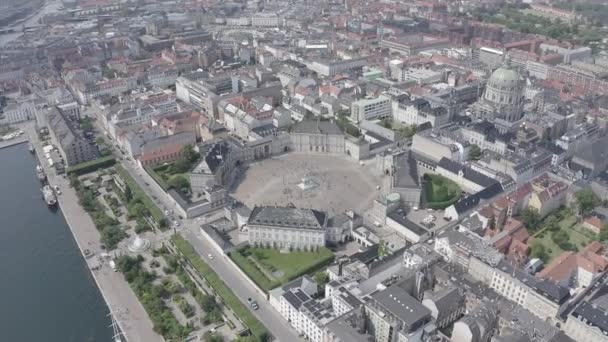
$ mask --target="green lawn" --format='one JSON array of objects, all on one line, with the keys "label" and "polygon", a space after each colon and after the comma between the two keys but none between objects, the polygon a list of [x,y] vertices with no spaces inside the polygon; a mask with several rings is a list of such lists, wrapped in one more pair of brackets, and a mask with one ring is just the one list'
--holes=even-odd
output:
[{"label": "green lawn", "polygon": [[424,177],[425,181],[426,206],[433,209],[444,209],[455,203],[460,198],[461,190],[457,184],[451,180],[439,175],[425,174]]},{"label": "green lawn", "polygon": [[576,217],[572,215],[570,215],[561,220],[559,223],[560,228],[566,230],[570,229],[570,228],[576,224]]},{"label": "green lawn", "polygon": [[276,249],[248,247],[231,253],[231,257],[252,280],[266,291],[278,286],[305,274],[313,273],[333,261],[334,255],[328,248],[322,248],[317,252],[313,252],[295,251],[287,253],[282,253]]},{"label": "green lawn", "polygon": [[[578,250],[583,249],[587,244],[593,240],[593,237],[583,231],[582,228],[576,225],[576,217],[571,214],[560,221],[558,224],[561,230],[565,231],[568,235],[569,241],[576,246]],[[549,256],[549,262],[564,252],[552,239],[551,235],[552,235],[551,231],[544,229],[534,235],[536,241],[539,241],[544,246],[546,251]]]},{"label": "green lawn", "polygon": [[203,261],[190,244],[181,235],[177,234],[172,236],[171,240],[174,245],[216,292],[222,299],[226,306],[232,309],[236,314],[250,330],[252,334],[262,340],[264,336],[268,336],[268,332],[264,326],[236,296],[232,291],[208,265]]},{"label": "green lawn", "polygon": [[164,190],[168,190],[171,188],[169,180],[174,177],[181,176],[189,181],[190,177],[188,172],[176,172],[173,167],[173,162],[168,164],[162,165],[154,167],[146,167],[145,169],[150,175]]}]

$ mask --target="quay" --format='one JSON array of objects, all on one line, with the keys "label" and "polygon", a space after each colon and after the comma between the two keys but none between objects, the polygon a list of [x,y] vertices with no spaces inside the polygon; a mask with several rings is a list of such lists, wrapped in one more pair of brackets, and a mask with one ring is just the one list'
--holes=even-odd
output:
[{"label": "quay", "polygon": [[[154,332],[152,323],[143,306],[121,273],[113,270],[107,261],[98,257],[105,252],[101,247],[100,235],[89,214],[80,206],[79,201],[74,189],[70,187],[67,177],[57,175],[45,160],[43,155],[41,143],[38,139],[34,127],[28,127],[25,136],[27,142],[27,135],[35,150],[37,157],[45,171],[49,184],[60,187],[62,194],[57,196],[60,208],[79,248],[88,265],[94,280],[122,333],[123,341],[132,342],[164,342],[163,338]],[[94,254],[94,256],[87,258],[87,254]],[[85,254],[85,249],[90,252]]]},{"label": "quay", "polygon": [[24,134],[21,136],[13,139],[0,141],[0,149],[2,149],[21,144],[25,143],[29,141],[27,134]]}]

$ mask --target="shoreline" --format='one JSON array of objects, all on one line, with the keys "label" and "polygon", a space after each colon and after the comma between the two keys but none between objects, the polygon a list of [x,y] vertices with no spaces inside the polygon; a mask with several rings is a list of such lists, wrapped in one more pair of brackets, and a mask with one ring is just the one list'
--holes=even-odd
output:
[{"label": "shoreline", "polygon": [[0,149],[2,149],[7,148],[26,143],[30,140],[29,139],[24,133],[24,136],[19,138],[3,141],[0,142]]},{"label": "shoreline", "polygon": [[[91,262],[97,260],[103,251],[100,247],[100,235],[90,216],[80,205],[74,189],[69,186],[69,180],[57,175],[41,157],[40,142],[35,138],[31,138],[31,131],[28,131],[30,138],[25,140],[31,142],[35,149],[35,156],[45,171],[48,181],[52,186],[59,185],[62,191],[62,195],[57,195],[59,208],[68,226],[93,279],[101,295],[116,321],[125,340],[129,342],[161,342],[165,340],[153,331],[153,325],[139,300],[120,272],[116,272],[104,261],[98,263],[99,269],[93,271]],[[84,252],[86,248],[95,255],[87,258]]]}]

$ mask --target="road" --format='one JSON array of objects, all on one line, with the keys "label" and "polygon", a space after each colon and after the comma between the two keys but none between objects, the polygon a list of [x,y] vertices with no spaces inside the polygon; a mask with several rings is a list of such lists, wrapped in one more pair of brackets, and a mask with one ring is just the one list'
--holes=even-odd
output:
[{"label": "road", "polygon": [[[91,271],[103,297],[113,313],[128,342],[163,342],[162,338],[153,331],[153,326],[145,310],[135,294],[121,273],[113,271],[106,261],[101,262],[101,268]],[[57,176],[46,162],[42,153],[42,147],[33,128],[29,127],[28,131],[30,139],[36,149],[41,164],[45,169],[49,183],[53,186],[58,185],[63,192],[57,196],[63,214],[82,253],[86,249],[98,256],[103,252],[100,242],[100,235],[91,218],[80,205],[76,193],[69,185],[69,181],[61,176]],[[92,260],[88,259],[87,264]]]},{"label": "road", "polygon": [[[202,236],[199,228],[201,223],[194,219],[181,219],[175,215],[168,215],[172,225],[174,221],[180,222],[180,226],[175,229],[183,235],[185,239],[189,241],[204,261],[209,264],[212,268],[243,303],[248,308],[247,298],[255,298],[259,305],[259,310],[251,310],[256,317],[265,325],[277,341],[286,341],[293,342],[302,341],[298,334],[278,312],[272,308],[266,299],[260,296],[254,287],[224,258],[228,256],[216,256],[212,261],[208,257],[209,253],[215,254],[216,250],[208,239]],[[125,157],[120,163],[128,171],[138,184],[146,193],[164,212],[173,210],[174,203],[167,198],[167,194],[151,184],[155,182],[148,174],[133,161]],[[169,238],[172,230],[159,236],[160,240]],[[116,155],[122,155],[120,151],[115,150]]]},{"label": "road", "polygon": [[[261,321],[276,339],[278,341],[292,341],[294,342],[302,340],[297,333],[279,313],[271,307],[267,300],[259,295],[255,288],[226,260],[227,256],[216,257],[212,260],[208,259],[208,254],[215,254],[216,249],[212,247],[211,242],[201,234],[199,228],[200,223],[193,219],[180,219],[173,216],[172,220],[180,221],[180,225],[177,229],[192,245],[204,261],[209,264],[212,268],[243,303],[249,308],[247,302],[247,298],[255,298],[259,305],[259,310],[252,310],[253,314]],[[121,165],[133,176],[136,181],[150,197],[155,196],[155,201],[163,211],[167,210],[172,211],[172,202],[166,198],[167,194],[158,192],[156,188],[145,184],[152,184],[153,181],[150,176],[133,162],[125,159]]]}]

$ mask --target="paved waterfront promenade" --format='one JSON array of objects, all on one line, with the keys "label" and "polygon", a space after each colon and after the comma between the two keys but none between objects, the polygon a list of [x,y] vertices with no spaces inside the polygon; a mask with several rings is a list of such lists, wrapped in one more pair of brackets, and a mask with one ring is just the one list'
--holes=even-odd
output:
[{"label": "paved waterfront promenade", "polygon": [[[163,338],[154,332],[152,324],[145,310],[121,273],[113,271],[105,261],[98,270],[91,272],[106,302],[113,312],[116,319],[128,342],[162,342]],[[28,133],[44,168],[49,182],[53,186],[57,185],[61,188],[62,194],[58,196],[60,207],[78,245],[82,253],[86,249],[96,254],[95,258],[104,251],[100,248],[100,235],[88,213],[79,205],[75,191],[69,187],[69,180],[55,174],[44,160],[40,144],[33,130],[29,130]]]},{"label": "paved waterfront promenade", "polygon": [[0,141],[0,149],[1,149],[5,148],[24,143],[28,141],[28,137],[27,134],[22,135],[22,136],[9,140]]}]

